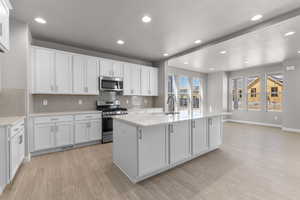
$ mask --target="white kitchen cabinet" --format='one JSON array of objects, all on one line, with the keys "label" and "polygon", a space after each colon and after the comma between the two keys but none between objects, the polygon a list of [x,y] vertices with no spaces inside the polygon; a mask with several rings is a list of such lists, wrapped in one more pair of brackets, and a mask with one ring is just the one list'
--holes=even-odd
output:
[{"label": "white kitchen cabinet", "polygon": [[71,145],[73,144],[73,123],[71,122],[59,122],[61,123],[56,123],[55,128],[55,147],[59,147]]},{"label": "white kitchen cabinet", "polygon": [[149,67],[141,66],[141,95],[144,96],[151,96],[151,91],[150,78],[151,68]]},{"label": "white kitchen cabinet", "polygon": [[90,121],[89,134],[89,140],[91,141],[100,140],[102,136],[102,125],[101,120],[92,120]]},{"label": "white kitchen cabinet", "polygon": [[113,66],[113,76],[116,77],[121,77],[121,79],[124,75],[124,64],[122,62],[114,61]]},{"label": "white kitchen cabinet", "polygon": [[101,59],[100,62],[100,74],[101,76],[110,77],[123,77],[124,64],[122,62],[106,59]]},{"label": "white kitchen cabinet", "polygon": [[10,29],[9,20],[10,9],[12,9],[12,7],[9,1],[10,0],[0,0],[0,49],[2,52],[6,52],[9,51],[10,45],[10,40],[9,33],[10,35],[9,27]]},{"label": "white kitchen cabinet", "polygon": [[81,143],[88,142],[89,139],[88,134],[88,122],[86,121],[79,121],[75,123],[75,143],[77,144]]},{"label": "white kitchen cabinet", "polygon": [[158,69],[156,68],[151,68],[150,73],[150,90],[151,96],[158,96]]},{"label": "white kitchen cabinet", "polygon": [[58,93],[64,94],[68,94],[72,93],[72,55],[68,53],[57,51],[55,53],[55,76],[54,74],[55,80],[55,92]]},{"label": "white kitchen cabinet", "polygon": [[222,144],[222,122],[221,117],[213,117],[208,119],[208,124],[209,142],[209,147],[210,149],[214,149],[218,147]]},{"label": "white kitchen cabinet", "polygon": [[99,71],[99,63],[98,58],[81,55],[73,55],[73,94],[75,94],[98,95],[99,93],[98,85]]},{"label": "white kitchen cabinet", "polygon": [[33,77],[33,89],[32,93],[37,94],[72,94],[72,56],[70,53],[49,49],[38,47],[33,47],[32,50]]},{"label": "white kitchen cabinet", "polygon": [[138,133],[138,147],[139,155],[138,153],[139,159],[138,157],[139,163],[139,176],[142,176],[161,169],[167,166],[168,166],[168,149],[167,134],[166,130],[165,125],[159,125],[161,126],[157,126],[141,128]]},{"label": "white kitchen cabinet", "polygon": [[141,95],[141,70],[139,65],[127,63],[124,66],[124,90],[123,94],[126,95]]},{"label": "white kitchen cabinet", "polygon": [[190,147],[190,131],[189,121],[185,121],[181,122],[178,122],[170,124],[168,128],[169,129],[170,145],[170,163],[172,164],[176,164],[189,158],[191,154]]},{"label": "white kitchen cabinet", "polygon": [[101,120],[87,120],[83,121],[76,121],[75,126],[75,143],[77,144],[92,141],[101,140],[102,134],[102,127]]},{"label": "white kitchen cabinet", "polygon": [[34,151],[36,151],[48,149],[53,148],[55,147],[54,134],[54,130],[55,124],[53,123],[48,123],[44,124],[35,124],[34,131]]},{"label": "white kitchen cabinet", "polygon": [[208,134],[207,123],[207,119],[205,118],[201,119],[196,119],[191,121],[192,129],[192,151],[193,155],[201,154],[202,153],[207,151],[208,149]]},{"label": "white kitchen cabinet", "polygon": [[54,60],[55,54],[53,50],[42,48],[33,47],[32,52],[33,75],[33,93],[50,93],[54,92]]},{"label": "white kitchen cabinet", "polygon": [[10,163],[11,168],[10,173],[11,180],[12,180],[16,173],[19,167],[23,161],[25,156],[25,150],[24,133],[24,129],[21,131],[20,131],[15,135],[11,138],[10,143]]}]

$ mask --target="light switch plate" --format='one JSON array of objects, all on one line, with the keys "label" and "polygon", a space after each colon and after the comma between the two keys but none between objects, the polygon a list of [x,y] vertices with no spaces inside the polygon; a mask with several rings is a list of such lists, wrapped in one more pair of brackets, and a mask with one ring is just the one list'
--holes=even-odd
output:
[{"label": "light switch plate", "polygon": [[43,105],[45,106],[48,105],[48,100],[47,99],[43,99],[42,104]]},{"label": "light switch plate", "polygon": [[80,98],[78,101],[79,106],[80,104],[81,106],[83,102]]},{"label": "light switch plate", "polygon": [[287,66],[286,69],[288,71],[294,71],[295,70],[295,66]]}]

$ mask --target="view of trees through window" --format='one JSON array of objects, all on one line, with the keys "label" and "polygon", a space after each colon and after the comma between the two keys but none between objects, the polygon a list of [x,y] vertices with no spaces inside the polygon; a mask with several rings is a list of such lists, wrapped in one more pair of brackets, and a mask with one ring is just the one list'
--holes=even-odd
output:
[{"label": "view of trees through window", "polygon": [[193,78],[192,83],[192,107],[194,111],[201,111],[202,92],[201,89],[201,82],[199,78]]},{"label": "view of trees through window", "polygon": [[281,111],[282,109],[283,88],[283,74],[281,73],[277,73],[279,74],[271,74],[267,75],[267,107],[268,111]]},{"label": "view of trees through window", "polygon": [[189,78],[186,76],[179,76],[178,79],[178,110],[181,111],[188,111],[189,107],[188,109],[189,104],[191,87],[190,88]]},{"label": "view of trees through window", "polygon": [[248,77],[247,82],[247,93],[248,93],[247,97],[247,102],[248,110],[260,110],[261,108],[261,78],[258,76],[254,76],[252,77]]}]

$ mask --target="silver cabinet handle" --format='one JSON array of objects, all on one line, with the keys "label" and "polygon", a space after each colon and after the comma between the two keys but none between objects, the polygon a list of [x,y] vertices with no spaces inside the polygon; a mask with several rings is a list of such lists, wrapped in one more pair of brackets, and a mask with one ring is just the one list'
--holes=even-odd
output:
[{"label": "silver cabinet handle", "polygon": [[143,130],[139,129],[139,135],[138,137],[141,141],[142,137],[142,131]]},{"label": "silver cabinet handle", "polygon": [[51,118],[51,121],[56,121],[60,119],[57,118]]},{"label": "silver cabinet handle", "polygon": [[51,126],[50,128],[50,132],[54,132],[54,126]]},{"label": "silver cabinet handle", "polygon": [[192,121],[193,127],[194,129],[195,127],[195,120]]},{"label": "silver cabinet handle", "polygon": [[131,94],[133,94],[133,90],[131,90]]},{"label": "silver cabinet handle", "polygon": [[58,126],[55,126],[55,132],[58,132],[59,128]]},{"label": "silver cabinet handle", "polygon": [[16,128],[12,130],[15,132],[19,131],[19,128]]}]

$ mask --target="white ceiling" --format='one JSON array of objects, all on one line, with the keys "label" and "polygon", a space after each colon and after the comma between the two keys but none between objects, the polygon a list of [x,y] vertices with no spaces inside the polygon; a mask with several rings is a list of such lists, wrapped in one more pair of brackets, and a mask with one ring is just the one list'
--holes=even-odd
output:
[{"label": "white ceiling", "polygon": [[[167,63],[172,66],[208,73],[214,71],[231,71],[251,67],[281,62],[289,58],[300,57],[299,50],[300,52],[300,17],[295,17],[274,25],[249,33],[203,49],[194,52],[177,58],[172,59]],[[286,38],[284,34],[290,31],[294,31],[297,33]],[[225,54],[220,54],[220,52],[224,50],[228,52]],[[184,62],[188,62],[189,64],[184,64]]]},{"label": "white ceiling", "polygon": [[[255,24],[249,19],[256,14],[263,14],[265,19],[271,18],[281,13],[284,13],[300,6],[300,0],[181,0],[73,0],[12,0],[14,17],[29,23],[34,38],[45,40],[54,41],[91,50],[97,50],[152,61],[160,60],[166,52],[171,55],[195,46],[194,41],[200,39],[205,42],[249,26]],[[142,24],[141,17],[145,14],[152,16],[152,22],[148,24]],[[35,23],[33,19],[38,16],[45,18],[47,22],[46,26]],[[116,44],[117,39],[121,39],[125,41],[125,45],[121,46]],[[204,59],[206,61],[215,57],[209,57]]]}]

